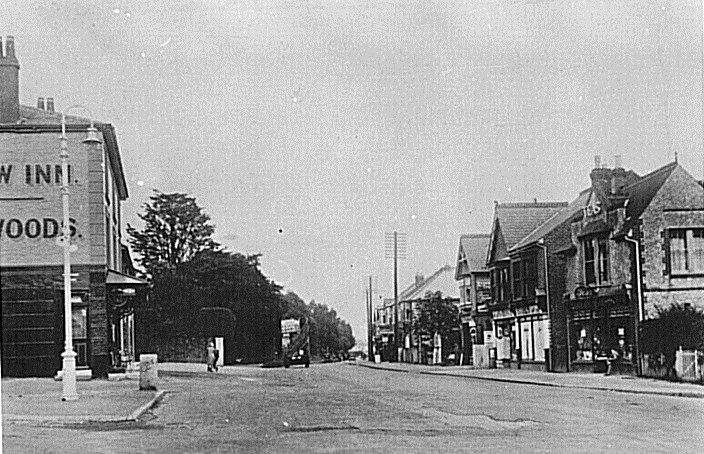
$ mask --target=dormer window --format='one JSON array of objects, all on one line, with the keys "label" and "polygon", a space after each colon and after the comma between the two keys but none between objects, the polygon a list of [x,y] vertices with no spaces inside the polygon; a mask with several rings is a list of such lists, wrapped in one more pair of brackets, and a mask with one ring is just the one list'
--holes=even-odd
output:
[{"label": "dormer window", "polygon": [[604,284],[609,282],[609,256],[608,239],[595,237],[583,241],[585,281],[587,285],[597,285]]}]

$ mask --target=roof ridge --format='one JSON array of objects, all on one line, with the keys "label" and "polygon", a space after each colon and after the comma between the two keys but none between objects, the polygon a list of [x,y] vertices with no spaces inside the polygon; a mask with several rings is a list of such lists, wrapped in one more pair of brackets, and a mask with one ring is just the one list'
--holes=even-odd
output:
[{"label": "roof ridge", "polygon": [[490,233],[472,233],[470,234],[461,234],[461,239],[466,238],[481,238],[490,237]]},{"label": "roof ridge", "polygon": [[568,204],[568,202],[503,202],[505,203],[496,202],[496,207],[499,208],[553,208],[566,207]]},{"label": "roof ridge", "polygon": [[661,167],[655,170],[644,176],[639,180],[623,188],[625,190],[632,187],[645,182],[665,172],[665,171],[675,169],[673,168],[679,164],[675,161],[672,162]]}]

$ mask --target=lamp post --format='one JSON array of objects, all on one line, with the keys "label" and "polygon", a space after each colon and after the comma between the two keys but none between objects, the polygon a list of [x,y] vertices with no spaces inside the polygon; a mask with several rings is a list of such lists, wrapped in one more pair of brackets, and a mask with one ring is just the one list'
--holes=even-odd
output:
[{"label": "lamp post", "polygon": [[[73,348],[71,272],[70,253],[77,248],[71,246],[71,236],[69,210],[69,200],[70,192],[69,188],[68,161],[69,157],[66,130],[66,122],[65,113],[62,113],[61,123],[60,148],[62,179],[61,193],[63,214],[62,236],[59,242],[63,249],[64,310],[65,349],[62,355],[63,363],[62,386],[63,384],[62,401],[71,401],[79,399],[76,388],[76,354]],[[91,119],[88,136],[82,143],[101,143]],[[66,111],[79,107],[88,110],[83,106],[70,106]]]}]

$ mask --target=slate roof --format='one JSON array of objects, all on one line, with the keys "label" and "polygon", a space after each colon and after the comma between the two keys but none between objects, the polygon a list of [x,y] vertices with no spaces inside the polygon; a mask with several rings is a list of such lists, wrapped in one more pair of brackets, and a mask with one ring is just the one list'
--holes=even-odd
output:
[{"label": "slate roof", "polygon": [[[20,121],[15,124],[0,124],[0,131],[19,132],[38,132],[55,131],[60,132],[62,112],[50,111],[24,105],[20,105]],[[105,149],[110,157],[111,166],[116,179],[118,194],[121,200],[126,200],[128,196],[128,190],[116,135],[114,127],[110,124],[94,120],[94,126],[102,133]],[[67,131],[85,130],[90,123],[90,119],[73,115],[66,115]]]},{"label": "slate roof", "polygon": [[510,251],[516,251],[537,242],[546,235],[563,223],[578,215],[586,205],[589,199],[591,192],[591,187],[582,191],[575,200],[574,200],[566,207],[557,212],[545,222],[539,226],[515,245],[508,250]]},{"label": "slate roof", "polygon": [[[460,240],[458,257],[461,257],[463,252],[467,269],[462,271],[470,272],[477,271],[483,271],[487,270],[486,263],[486,256],[489,246],[490,234],[476,234],[465,234],[461,235]],[[458,259],[458,265],[456,270],[455,279],[459,279],[459,275],[461,265]]]},{"label": "slate roof", "polygon": [[640,217],[652,200],[656,194],[663,185],[674,169],[678,166],[677,162],[672,162],[642,177],[642,179],[624,188],[624,192],[628,197],[628,204],[626,208],[626,216],[634,220]]},{"label": "slate roof", "polygon": [[[20,119],[19,124],[30,125],[59,125],[61,122],[62,113],[57,111],[49,111],[29,106],[21,105],[20,108]],[[77,124],[86,125],[90,124],[90,119],[73,115],[66,115],[66,124]],[[96,127],[103,123],[93,120]]]},{"label": "slate roof", "polygon": [[449,265],[445,265],[429,277],[425,279],[418,285],[414,284],[399,295],[399,301],[409,301],[423,298],[428,291],[433,292],[440,291],[444,297],[456,298],[459,299],[459,288],[454,277],[455,272],[455,268]]},{"label": "slate roof", "polygon": [[500,203],[496,202],[494,213],[494,223],[492,231],[489,249],[486,256],[486,262],[492,261],[491,250],[495,244],[494,240],[497,236],[499,229],[504,239],[506,249],[509,250],[534,230],[557,213],[568,206],[567,202],[532,202],[510,203]]}]

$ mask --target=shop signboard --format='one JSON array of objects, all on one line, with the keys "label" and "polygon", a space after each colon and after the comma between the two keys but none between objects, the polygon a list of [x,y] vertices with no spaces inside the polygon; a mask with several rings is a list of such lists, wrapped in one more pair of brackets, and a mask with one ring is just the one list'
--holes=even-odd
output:
[{"label": "shop signboard", "polygon": [[[59,265],[63,263],[63,248],[61,243],[63,214],[62,189],[62,168],[59,154],[60,144],[56,133],[32,134],[32,140],[19,140],[12,134],[0,134],[0,265],[7,266],[40,265]],[[88,263],[90,255],[89,244],[88,167],[86,146],[80,141],[86,136],[78,134],[69,134],[69,164],[70,224],[72,250],[71,263]]]}]

